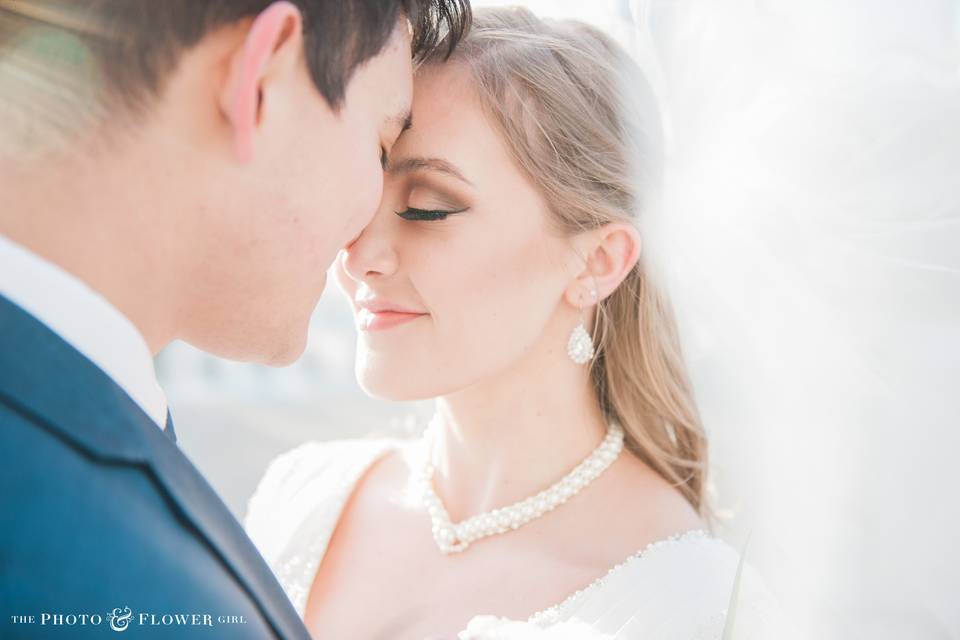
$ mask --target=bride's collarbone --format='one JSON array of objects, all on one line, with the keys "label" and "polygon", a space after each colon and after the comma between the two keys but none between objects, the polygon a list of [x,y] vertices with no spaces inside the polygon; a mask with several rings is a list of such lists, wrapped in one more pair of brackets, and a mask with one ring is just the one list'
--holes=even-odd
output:
[{"label": "bride's collarbone", "polygon": [[[483,541],[460,555],[444,556],[432,543],[428,546],[407,537],[405,533],[396,531],[390,541],[375,549],[372,543],[364,550],[359,544],[343,554],[351,559],[349,571],[336,571],[323,595],[318,593],[312,613],[308,605],[307,623],[312,629],[324,631],[330,637],[339,637],[334,630],[352,638],[395,638],[454,637],[477,615],[489,613],[514,619],[523,619],[562,600],[574,590],[592,581],[597,571],[589,567],[562,567],[555,556],[511,547],[508,541]],[[376,616],[369,616],[369,607],[376,602]]]},{"label": "bride's collarbone", "polygon": [[[593,487],[607,499],[599,500],[588,491],[551,513],[515,531],[475,542],[465,552],[443,555],[437,547],[430,532],[430,521],[422,506],[406,497],[399,488],[408,485],[412,471],[403,456],[388,455],[371,467],[348,500],[314,580],[307,606],[307,625],[335,638],[337,629],[353,637],[419,637],[437,633],[455,636],[474,615],[485,613],[520,619],[561,602],[571,593],[585,586],[652,541],[700,526],[696,514],[674,490],[629,468],[616,471]],[[368,615],[370,603],[377,603],[377,616]]]}]

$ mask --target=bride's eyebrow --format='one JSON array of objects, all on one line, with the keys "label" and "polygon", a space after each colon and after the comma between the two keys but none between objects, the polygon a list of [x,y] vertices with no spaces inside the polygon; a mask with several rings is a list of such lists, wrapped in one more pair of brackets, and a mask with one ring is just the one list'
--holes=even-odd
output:
[{"label": "bride's eyebrow", "polygon": [[474,186],[459,170],[456,166],[445,160],[437,158],[419,157],[408,157],[394,161],[391,165],[389,171],[393,174],[406,174],[421,170],[433,171],[452,176],[471,186]]}]

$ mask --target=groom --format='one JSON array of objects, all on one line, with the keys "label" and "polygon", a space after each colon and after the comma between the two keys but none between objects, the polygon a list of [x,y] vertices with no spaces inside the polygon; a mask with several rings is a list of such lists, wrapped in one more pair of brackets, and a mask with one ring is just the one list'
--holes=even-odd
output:
[{"label": "groom", "polygon": [[389,149],[410,122],[413,59],[458,40],[470,21],[467,0],[47,0],[0,0],[0,638],[95,638],[127,630],[132,637],[307,638],[307,633],[273,576],[224,505],[176,446],[173,427],[151,358],[172,340],[182,339],[221,357],[279,365],[293,362],[304,351],[308,322],[337,251],[358,235],[377,209]]}]

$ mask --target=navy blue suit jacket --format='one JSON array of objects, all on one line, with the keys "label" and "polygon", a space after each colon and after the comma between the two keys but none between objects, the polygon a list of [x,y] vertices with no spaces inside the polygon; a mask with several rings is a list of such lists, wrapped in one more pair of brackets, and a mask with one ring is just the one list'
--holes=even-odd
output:
[{"label": "navy blue suit jacket", "polygon": [[107,375],[43,324],[0,295],[0,628],[0,638],[116,638],[120,627],[124,638],[205,638],[305,640],[310,637],[275,578],[234,517],[180,450]]}]

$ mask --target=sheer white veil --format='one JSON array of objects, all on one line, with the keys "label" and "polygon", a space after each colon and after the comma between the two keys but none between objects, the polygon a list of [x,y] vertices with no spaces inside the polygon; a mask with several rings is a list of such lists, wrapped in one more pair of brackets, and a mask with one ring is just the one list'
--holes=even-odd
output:
[{"label": "sheer white veil", "polygon": [[864,0],[635,0],[631,3],[635,50],[654,70],[668,127],[667,198],[661,210],[643,223],[648,256],[667,280],[678,314],[686,353],[711,444],[717,503],[729,516],[723,531],[736,544],[751,535],[749,554],[808,638],[956,638],[960,630],[960,553],[953,541],[960,538],[960,502],[954,494],[960,434],[960,8],[950,0],[904,2]]}]

